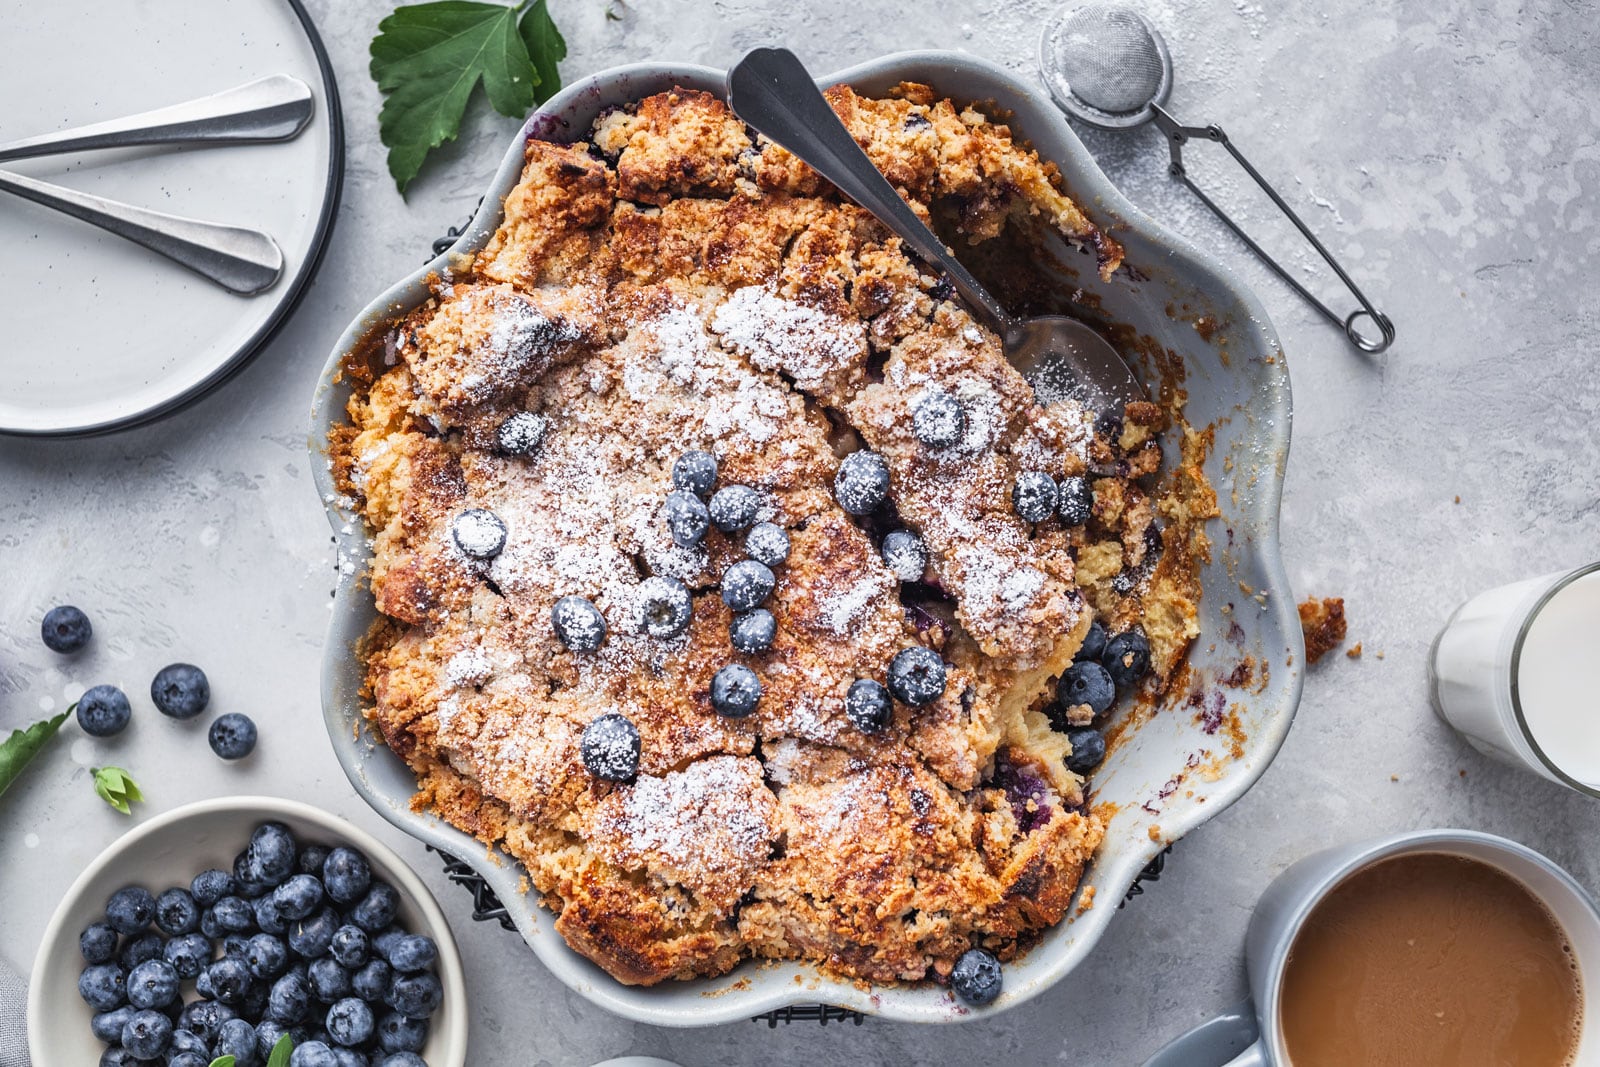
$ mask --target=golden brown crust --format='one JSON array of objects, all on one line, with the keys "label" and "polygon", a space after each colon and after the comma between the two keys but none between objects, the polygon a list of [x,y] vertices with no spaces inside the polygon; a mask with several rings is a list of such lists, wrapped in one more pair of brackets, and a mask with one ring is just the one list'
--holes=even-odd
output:
[{"label": "golden brown crust", "polygon": [[1309,598],[1298,605],[1298,613],[1303,634],[1308,663],[1315,663],[1343,642],[1347,633],[1347,626],[1343,598]]},{"label": "golden brown crust", "polygon": [[[433,299],[396,325],[331,441],[338,484],[359,503],[374,540],[370,584],[383,619],[364,651],[375,728],[419,776],[415,802],[519,860],[572,946],[629,984],[722,973],[746,957],[813,960],[839,973],[877,981],[922,979],[977,943],[1009,959],[1062,917],[1104,829],[1063,760],[1071,748],[1040,711],[1097,613],[1124,627],[1149,619],[1160,688],[1192,636],[1195,587],[1188,541],[1156,527],[1161,498],[1138,479],[1157,470],[1163,409],[1136,404],[1106,426],[1072,403],[1041,409],[992,336],[936,286],[869,215],[839,198],[787,152],[750,134],[716,97],[679,89],[601,117],[587,146],[529,142],[522,180],[506,199],[504,221],[467,276],[439,280]],[[834,88],[828,99],[916,208],[955,203],[966,238],[985,241],[1013,221],[1046,226],[1092,247],[1108,272],[1121,254],[1059,190],[1057,176],[999,126],[910,84],[881,101]],[[712,530],[701,547],[680,548],[667,536],[662,509],[672,460],[692,447],[717,454],[720,484],[749,484],[792,543],[769,601],[778,636],[759,656],[733,652],[718,577],[743,555],[740,538]],[[918,581],[899,578],[879,556],[885,521],[845,515],[831,488],[842,454],[864,446],[886,458],[898,521],[920,532],[931,559]],[[894,654],[920,643],[947,662],[945,694],[922,708],[897,704],[885,729],[865,734],[844,715],[844,694],[856,679],[884,680]],[[1085,527],[1020,521],[1010,491],[1021,471],[1094,477],[1095,515]],[[624,714],[642,736],[638,778],[616,785],[589,775],[578,748],[584,728],[602,713]],[[692,590],[693,616],[682,636],[652,639],[638,618],[641,580],[669,574]],[[912,435],[910,406],[932,390],[956,395],[969,419],[954,447],[932,451]],[[551,605],[567,594],[591,599],[609,627],[598,652],[569,652],[550,627]],[[753,667],[765,687],[757,712],[742,720],[717,716],[709,700],[713,673],[732,661]],[[466,508],[492,510],[506,525],[505,547],[491,560],[470,559],[453,541],[450,522]],[[549,429],[532,455],[507,456],[495,444],[500,421],[522,410],[545,416]],[[1179,467],[1201,478],[1188,448]]]}]

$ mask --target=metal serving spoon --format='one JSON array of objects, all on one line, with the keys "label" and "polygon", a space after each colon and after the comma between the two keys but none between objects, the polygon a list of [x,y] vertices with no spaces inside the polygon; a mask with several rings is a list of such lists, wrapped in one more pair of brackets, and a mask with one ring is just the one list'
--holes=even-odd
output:
[{"label": "metal serving spoon", "polygon": [[[126,117],[0,144],[0,161],[79,151],[158,144],[258,143],[291,139],[303,130],[313,115],[314,94],[304,82],[285,74],[275,74],[211,95]],[[74,190],[0,169],[0,189],[100,227],[169,258],[233,292],[248,295],[269,289],[283,273],[284,257],[270,235],[255,229],[216,223],[164,213]]]},{"label": "metal serving spoon", "polygon": [[296,136],[312,118],[314,97],[309,85],[287,74],[274,74],[204,97],[134,115],[0,144],[0,161],[76,151],[157,144],[203,143],[250,143],[288,140]]},{"label": "metal serving spoon", "polygon": [[1007,357],[1032,384],[1042,403],[1074,396],[1096,410],[1121,409],[1126,403],[1147,398],[1144,389],[1120,355],[1086,324],[1066,316],[1050,316],[1022,319],[1011,315],[953,255],[884,178],[833,111],[798,58],[786,49],[759,48],[751,52],[728,73],[728,100],[740,119],[799,158],[894,232],[921,258],[945,272],[958,292],[1001,337]]}]

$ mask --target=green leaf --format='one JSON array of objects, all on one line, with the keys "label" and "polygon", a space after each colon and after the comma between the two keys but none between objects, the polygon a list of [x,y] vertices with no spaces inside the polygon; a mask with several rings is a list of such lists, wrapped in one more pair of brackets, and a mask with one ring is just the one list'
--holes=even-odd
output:
[{"label": "green leaf", "polygon": [[287,1067],[293,1048],[292,1038],[287,1034],[282,1034],[272,1049],[267,1061],[266,1067]]},{"label": "green leaf", "polygon": [[96,768],[92,771],[96,793],[116,810],[125,815],[131,814],[130,804],[144,801],[142,793],[125,770],[115,767]]},{"label": "green leaf", "polygon": [[[540,76],[519,31],[516,6],[455,0],[439,1],[399,7],[379,24],[379,32],[370,45],[370,74],[386,97],[379,119],[380,140],[389,148],[388,167],[402,195],[431,150],[458,136],[461,118],[480,80],[492,106],[504,114],[520,118],[533,105]],[[549,35],[541,29],[541,41]]]},{"label": "green leaf", "polygon": [[561,83],[557,64],[567,56],[567,44],[548,13],[547,0],[538,0],[524,13],[519,23],[520,35],[537,73],[536,102],[542,104],[560,89]]},{"label": "green leaf", "polygon": [[236,1059],[233,1055],[224,1055],[215,1059],[210,1063],[209,1067],[235,1067]]},{"label": "green leaf", "polygon": [[54,736],[71,711],[72,707],[52,718],[37,722],[25,728],[13,730],[0,745],[0,795],[5,792],[42,748],[47,741]]}]

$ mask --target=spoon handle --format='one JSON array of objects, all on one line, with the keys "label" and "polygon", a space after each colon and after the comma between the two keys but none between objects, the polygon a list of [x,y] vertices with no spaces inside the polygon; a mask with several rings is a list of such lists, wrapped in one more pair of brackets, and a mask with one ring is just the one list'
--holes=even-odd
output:
[{"label": "spoon handle", "polygon": [[281,250],[269,235],[260,231],[167,214],[62,187],[0,169],[0,188],[100,227],[169,258],[233,292],[248,295],[270,288],[281,275],[284,261]]},{"label": "spoon handle", "polygon": [[797,57],[787,49],[759,48],[750,52],[728,72],[728,100],[740,119],[796,156],[896,233],[919,257],[943,270],[968,304],[981,309],[1004,337],[1015,321],[945,246],[887,181],[837,116]]},{"label": "spoon handle", "polygon": [[310,120],[313,110],[313,92],[304,82],[285,74],[273,74],[212,95],[126,117],[0,144],[0,161],[85,150],[144,145],[207,142],[254,142],[287,140],[298,134]]}]

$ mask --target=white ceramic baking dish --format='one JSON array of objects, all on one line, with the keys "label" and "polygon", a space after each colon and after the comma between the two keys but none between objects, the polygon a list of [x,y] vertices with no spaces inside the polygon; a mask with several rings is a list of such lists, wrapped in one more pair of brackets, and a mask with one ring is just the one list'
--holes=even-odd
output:
[{"label": "white ceramic baking dish", "polygon": [[[371,593],[359,576],[370,553],[360,520],[340,511],[325,454],[327,431],[342,419],[349,388],[336,380],[341,361],[372,329],[426,300],[425,278],[458,255],[482,248],[501,220],[501,201],[519,179],[524,136],[512,143],[469,226],[451,249],[380,295],[352,322],[331,354],[314,398],[311,449],[318,483],[343,559],[356,565],[338,590],[325,650],[323,705],[329,737],[355,789],[397,827],[472,864],[497,892],[537,957],[574,990],[619,1015],[658,1025],[704,1025],[736,1020],[795,1003],[828,1003],[897,1020],[943,1022],[992,1013],[1023,1002],[1067,977],[1098,943],[1141,869],[1169,843],[1229,806],[1263,773],[1290,726],[1302,687],[1302,639],[1279,553],[1276,521],[1292,416],[1288,374],[1277,338],[1258,300],[1211,256],[1139,211],[1111,185],[1047,97],[995,65],[959,53],[913,52],[885,57],[822,79],[877,94],[906,79],[931,84],[938,93],[1005,115],[1014,132],[1059,166],[1067,189],[1093,219],[1125,245],[1127,266],[1108,283],[1098,279],[1089,256],[1055,243],[1062,292],[1082,291],[1077,302],[1113,324],[1150,382],[1158,378],[1150,353],[1168,353],[1184,365],[1188,421],[1216,433],[1206,472],[1217,490],[1223,515],[1208,526],[1216,549],[1203,571],[1202,634],[1191,655],[1192,685],[1164,709],[1127,730],[1093,778],[1093,799],[1111,813],[1107,835],[1079,890],[1085,904],[1006,971],[1005,991],[994,1005],[971,1014],[937,986],[861,988],[800,965],[746,964],[719,978],[641,988],[622,985],[567,947],[534,895],[524,891],[519,866],[435,817],[410,810],[414,776],[364,725],[361,692],[362,671],[352,649],[376,618]],[[679,85],[722,93],[724,73],[700,66],[641,64],[601,72],[564,89],[526,123],[524,135],[556,140],[579,139],[600,110]]]}]

